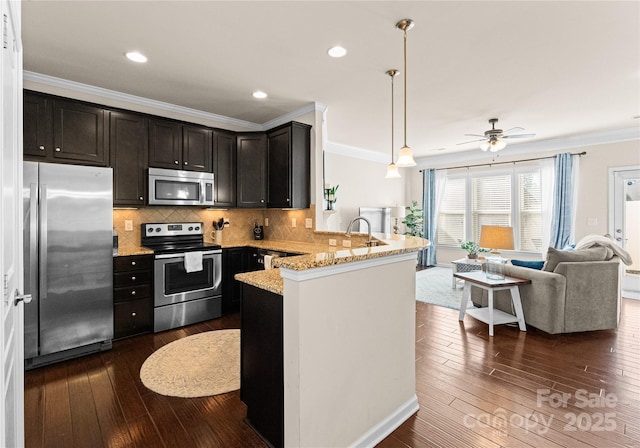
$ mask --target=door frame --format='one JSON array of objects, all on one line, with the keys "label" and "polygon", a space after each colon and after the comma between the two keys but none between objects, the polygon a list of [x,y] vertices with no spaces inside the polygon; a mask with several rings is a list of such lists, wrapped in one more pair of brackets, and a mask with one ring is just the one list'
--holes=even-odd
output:
[{"label": "door frame", "polygon": [[[635,171],[640,171],[640,165],[628,165],[630,166],[610,167],[608,171],[608,232],[615,240],[616,214],[616,174],[620,172]],[[624,297],[640,300],[640,286],[636,286],[633,282],[633,289],[624,288],[632,284],[631,277],[627,278],[625,268],[620,268],[622,269],[620,277],[621,284],[620,289],[625,291]]]},{"label": "door frame", "polygon": [[[2,14],[3,40],[2,54],[0,58],[1,79],[3,84],[0,96],[0,142],[0,158],[3,162],[0,173],[0,237],[4,239],[8,235],[15,243],[12,253],[5,258],[5,253],[0,254],[0,273],[2,277],[3,289],[0,318],[5,324],[12,322],[12,328],[3,328],[0,338],[0,357],[3,361],[0,376],[3,391],[0,406],[0,445],[24,446],[24,379],[23,302],[15,302],[16,295],[23,291],[24,282],[23,275],[22,206],[21,195],[22,187],[23,133],[22,128],[23,68],[21,34],[21,2],[9,0],[1,0],[0,9]],[[8,63],[12,65],[11,79],[4,78]],[[5,202],[5,195],[12,195],[11,199]],[[10,132],[10,142],[5,141],[8,136],[5,132]],[[4,191],[5,187],[10,188],[8,192]],[[12,264],[7,266],[5,262]]]}]

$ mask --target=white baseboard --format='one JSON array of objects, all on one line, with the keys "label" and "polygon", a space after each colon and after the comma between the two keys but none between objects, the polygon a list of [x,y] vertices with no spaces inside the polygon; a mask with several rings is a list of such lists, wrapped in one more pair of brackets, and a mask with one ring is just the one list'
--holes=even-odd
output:
[{"label": "white baseboard", "polygon": [[417,396],[413,395],[414,396],[404,403],[393,412],[364,434],[350,446],[355,447],[360,447],[365,448],[374,446],[380,442],[409,418],[418,411],[419,407]]}]

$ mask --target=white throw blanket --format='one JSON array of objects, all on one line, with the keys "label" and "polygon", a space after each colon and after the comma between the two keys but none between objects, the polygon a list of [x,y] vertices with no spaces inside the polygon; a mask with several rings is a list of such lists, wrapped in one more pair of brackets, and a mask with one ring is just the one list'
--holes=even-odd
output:
[{"label": "white throw blanket", "polygon": [[610,258],[615,254],[619,257],[624,264],[628,266],[633,263],[631,255],[609,238],[601,235],[592,234],[584,237],[577,243],[575,249],[586,249],[598,246],[607,248],[609,257]]}]

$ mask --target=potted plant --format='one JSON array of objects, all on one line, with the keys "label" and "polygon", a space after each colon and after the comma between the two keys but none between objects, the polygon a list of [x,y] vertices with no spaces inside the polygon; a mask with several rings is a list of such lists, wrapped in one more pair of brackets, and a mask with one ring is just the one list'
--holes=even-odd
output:
[{"label": "potted plant", "polygon": [[478,253],[482,253],[489,252],[491,249],[480,248],[475,242],[471,241],[461,242],[460,247],[466,251],[467,251],[467,259],[478,259]]},{"label": "potted plant", "polygon": [[407,227],[407,231],[405,231],[405,235],[417,236],[418,237],[423,237],[424,235],[423,217],[422,210],[418,207],[418,203],[414,199],[410,206],[405,207],[407,212],[405,219],[401,222]]}]

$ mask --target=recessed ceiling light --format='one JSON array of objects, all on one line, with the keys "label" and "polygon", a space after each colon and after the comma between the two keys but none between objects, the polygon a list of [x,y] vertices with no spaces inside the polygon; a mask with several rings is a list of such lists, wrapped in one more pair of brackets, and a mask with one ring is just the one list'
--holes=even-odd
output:
[{"label": "recessed ceiling light", "polygon": [[344,56],[347,54],[347,50],[343,47],[339,46],[335,46],[331,48],[328,51],[329,56],[336,58],[339,58]]},{"label": "recessed ceiling light", "polygon": [[267,98],[268,95],[265,92],[261,91],[256,91],[252,94],[254,98],[261,99]]},{"label": "recessed ceiling light", "polygon": [[140,53],[136,51],[131,51],[133,52],[128,52],[125,54],[128,59],[132,61],[140,63],[144,63],[148,61],[147,57]]}]

